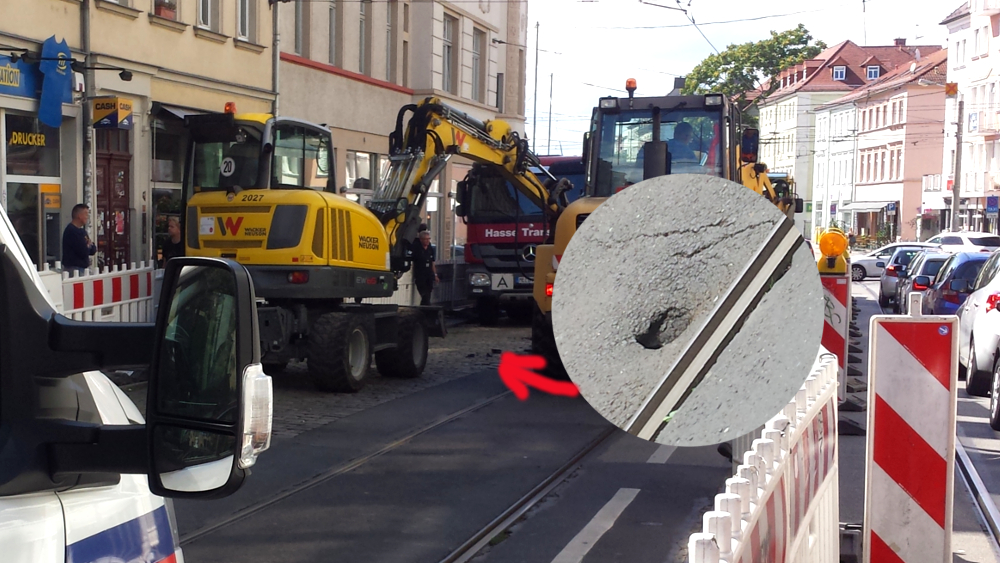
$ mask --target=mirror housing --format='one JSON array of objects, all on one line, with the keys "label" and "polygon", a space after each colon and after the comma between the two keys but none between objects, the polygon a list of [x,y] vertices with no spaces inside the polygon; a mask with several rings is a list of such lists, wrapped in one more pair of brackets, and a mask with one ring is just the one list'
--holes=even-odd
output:
[{"label": "mirror housing", "polygon": [[968,280],[962,279],[954,279],[949,284],[949,289],[956,292],[961,293],[971,293],[971,287]]},{"label": "mirror housing", "polygon": [[586,132],[583,134],[582,153],[582,160],[585,165],[589,161],[590,149],[590,132]]},{"label": "mirror housing", "polygon": [[455,198],[456,202],[455,214],[460,217],[464,217],[467,215],[465,206],[468,201],[469,190],[468,185],[469,178],[467,174],[465,178],[457,183]]},{"label": "mirror housing", "polygon": [[744,163],[754,163],[758,160],[759,142],[759,130],[754,128],[745,128],[743,132],[740,144],[741,158]]},{"label": "mirror housing", "polygon": [[668,151],[668,145],[666,141],[650,141],[643,144],[643,180],[665,175],[670,174],[670,154]]},{"label": "mirror housing", "polygon": [[877,261],[876,263],[876,267],[880,268],[884,268],[885,266],[885,262],[883,261]]},{"label": "mirror housing", "polygon": [[165,270],[157,321],[146,410],[150,490],[160,496],[212,498],[227,496],[239,488],[259,453],[269,448],[273,397],[270,377],[266,376],[260,363],[260,350],[253,283],[245,267],[231,260],[198,258],[177,258],[168,262]]},{"label": "mirror housing", "polygon": [[925,288],[930,286],[931,282],[930,277],[925,275],[919,275],[914,278],[914,287],[918,286],[922,286]]}]

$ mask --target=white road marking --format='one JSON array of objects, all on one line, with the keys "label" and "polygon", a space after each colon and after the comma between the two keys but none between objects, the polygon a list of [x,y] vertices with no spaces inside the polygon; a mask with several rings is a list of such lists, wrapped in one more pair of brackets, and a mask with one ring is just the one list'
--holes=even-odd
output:
[{"label": "white road marking", "polygon": [[552,563],[580,563],[587,554],[600,539],[614,524],[617,519],[625,509],[636,497],[640,490],[621,488],[614,496],[568,544],[554,559]]},{"label": "white road marking", "polygon": [[675,446],[660,445],[654,452],[647,461],[647,463],[656,463],[663,464],[667,462],[668,460],[677,449]]}]

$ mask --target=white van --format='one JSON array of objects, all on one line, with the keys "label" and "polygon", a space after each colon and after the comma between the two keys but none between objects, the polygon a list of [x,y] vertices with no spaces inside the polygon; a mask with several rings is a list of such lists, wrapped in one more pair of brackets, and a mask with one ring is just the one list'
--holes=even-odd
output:
[{"label": "white van", "polygon": [[[253,288],[245,268],[232,261],[196,258],[171,260],[165,271],[157,324],[77,322],[59,315],[6,214],[0,209],[0,543],[4,563],[126,561],[183,562],[171,503],[163,497],[220,497],[237,490],[259,454],[270,445],[271,385],[261,368]],[[148,366],[150,374],[146,421],[125,394],[98,370]]]}]

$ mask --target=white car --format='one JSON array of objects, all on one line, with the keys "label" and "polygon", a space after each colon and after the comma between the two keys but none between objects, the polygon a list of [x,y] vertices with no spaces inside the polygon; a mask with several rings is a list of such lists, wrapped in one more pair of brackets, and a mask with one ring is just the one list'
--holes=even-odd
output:
[{"label": "white car", "polygon": [[959,319],[959,357],[960,371],[964,369],[966,376],[966,392],[974,396],[986,396],[992,393],[990,423],[995,430],[1000,428],[1000,365],[1000,300],[1000,252],[996,252],[986,261],[970,288],[967,282],[960,280],[953,282],[961,285],[953,288],[958,291],[967,290],[972,291],[957,312]]},{"label": "white car", "polygon": [[940,245],[942,249],[948,252],[974,252],[978,251],[991,252],[1000,248],[1000,236],[991,233],[979,232],[945,232],[937,235],[928,240],[927,243]]},{"label": "white car", "polygon": [[937,247],[938,244],[914,242],[900,242],[887,245],[880,248],[867,254],[858,256],[851,256],[851,272],[853,281],[860,281],[870,277],[880,277],[883,271],[885,265],[896,249],[901,247],[918,248],[928,247],[929,248]]}]

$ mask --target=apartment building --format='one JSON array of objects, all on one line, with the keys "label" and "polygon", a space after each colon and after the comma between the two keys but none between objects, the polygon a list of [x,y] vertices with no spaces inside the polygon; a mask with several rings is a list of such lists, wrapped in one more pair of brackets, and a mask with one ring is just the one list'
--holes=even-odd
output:
[{"label": "apartment building", "polygon": [[[504,119],[523,134],[527,3],[484,0],[478,2],[416,1],[407,0],[369,1],[325,0],[280,4],[279,113],[328,125],[333,133],[338,191],[356,201],[367,201],[388,158],[388,135],[395,127],[398,110],[432,95],[480,120]],[[425,219],[439,250],[439,259],[452,259],[454,246],[464,245],[464,226],[453,214],[455,188],[472,164],[456,157],[432,186],[425,208]]]},{"label": "apartment building", "polygon": [[823,214],[821,227],[829,226],[835,219],[838,224],[850,226],[859,235],[885,240],[928,238],[940,230],[940,223],[934,211],[935,203],[925,199],[922,189],[923,176],[939,170],[937,158],[943,146],[944,91],[948,50],[936,50],[926,57],[919,53],[909,65],[902,65],[848,94],[815,109],[817,126],[815,148],[814,195]]},{"label": "apartment building", "polygon": [[[951,54],[948,61],[947,81],[958,85],[958,96],[946,98],[943,123],[945,134],[942,163],[938,172],[927,176],[924,181],[924,198],[937,217],[942,231],[951,228],[952,190],[955,179],[956,159],[960,157],[962,177],[960,184],[958,225],[960,229],[997,231],[996,215],[987,212],[987,197],[1000,195],[1000,91],[1000,43],[997,39],[997,18],[1000,14],[1000,0],[972,0],[961,5],[940,23],[948,28],[947,45]],[[962,148],[958,150],[956,134],[959,126],[964,127]],[[958,123],[958,101],[963,101],[964,111],[962,123]]]},{"label": "apartment building", "polygon": [[796,225],[807,237],[814,236],[814,230],[820,228],[829,209],[822,209],[825,200],[813,189],[815,162],[813,151],[817,124],[815,109],[879,79],[882,75],[914,61],[918,52],[925,56],[941,49],[940,46],[907,46],[902,38],[892,46],[861,47],[850,41],[845,41],[827,49],[812,59],[783,70],[765,85],[776,84],[776,89],[765,97],[757,98],[761,135],[761,160],[769,166],[771,171],[788,173],[794,178],[799,194],[806,202],[806,213],[796,220]]},{"label": "apartment building", "polygon": [[[79,202],[91,205],[90,237],[99,245],[96,265],[111,265],[151,259],[156,253],[155,234],[165,233],[167,217],[181,213],[181,177],[186,140],[181,126],[186,113],[221,112],[227,102],[235,102],[241,112],[267,112],[273,103],[268,0],[4,0],[4,16],[0,21],[0,133],[6,141],[0,146],[0,199],[34,261],[53,263],[61,257],[61,232],[70,219],[70,209]],[[80,69],[89,51],[89,67]],[[59,103],[52,106],[51,96],[57,96]],[[55,107],[56,121],[49,116]]]}]

